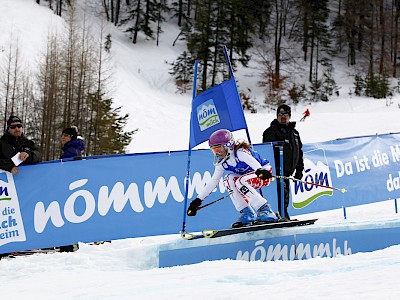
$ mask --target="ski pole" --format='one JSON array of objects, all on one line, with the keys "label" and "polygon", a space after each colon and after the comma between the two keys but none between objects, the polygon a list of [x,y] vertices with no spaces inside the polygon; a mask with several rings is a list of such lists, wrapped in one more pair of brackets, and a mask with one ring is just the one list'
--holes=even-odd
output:
[{"label": "ski pole", "polygon": [[304,181],[291,177],[281,176],[276,176],[274,175],[272,176],[279,179],[280,178],[291,180],[294,181],[302,182],[301,183],[313,185],[322,187],[340,191],[343,193],[347,192],[348,191],[344,188],[337,188],[325,185],[315,183]]},{"label": "ski pole", "polygon": [[[201,209],[211,205],[224,199],[232,194],[232,192],[224,196],[209,203],[204,205],[197,208],[197,211]],[[181,232],[181,237],[187,240],[190,240],[196,238],[196,235],[191,233],[185,232],[183,229]]]},{"label": "ski pole", "polygon": [[220,198],[209,203],[199,207],[198,208],[197,210],[199,210],[213,204],[222,200],[231,195],[231,193],[228,194]]}]

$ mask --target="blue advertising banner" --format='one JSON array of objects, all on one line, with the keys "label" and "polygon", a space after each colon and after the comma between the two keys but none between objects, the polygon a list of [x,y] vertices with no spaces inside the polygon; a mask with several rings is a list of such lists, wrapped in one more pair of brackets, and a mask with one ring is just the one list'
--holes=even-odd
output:
[{"label": "blue advertising banner", "polygon": [[[20,167],[20,173],[14,175],[0,170],[0,253],[65,245],[74,243],[109,240],[143,236],[180,233],[182,222],[187,156],[187,151],[118,155],[65,162],[55,161]],[[297,182],[292,184],[292,199],[289,211],[291,215],[295,215],[386,200],[398,197],[400,186],[400,134],[378,135],[304,145],[305,171],[303,180],[346,189],[346,193]],[[228,197],[199,211],[196,217],[187,217],[187,232],[198,231],[208,228],[226,228],[239,217]],[[197,150],[192,152],[192,163],[188,194],[189,199],[193,199],[211,177],[214,167],[212,163],[213,157],[209,150]],[[273,181],[270,186],[263,188],[263,195],[271,203],[273,210],[277,211],[276,185]],[[268,143],[255,145],[255,149],[273,164],[272,146]],[[205,201],[210,202],[227,194],[222,183]]]},{"label": "blue advertising banner", "polygon": [[[185,171],[187,151],[120,155],[114,155],[101,158],[62,162],[56,161],[20,167],[20,173],[15,175],[0,170],[0,253],[65,245],[80,242],[100,241],[142,236],[179,233],[181,228],[183,210]],[[212,228],[229,227],[231,222],[236,220],[237,214],[228,196],[226,199],[199,212],[196,217],[190,217],[188,221],[188,230],[201,230],[206,225]],[[192,200],[211,177],[214,168],[212,153],[208,150],[198,150],[193,152],[192,163],[192,173],[189,184],[188,197]],[[221,181],[219,188],[206,201],[211,201],[227,193]],[[262,152],[272,158],[272,149],[264,146]]]},{"label": "blue advertising banner", "polygon": [[205,239],[193,241],[183,241],[179,243],[161,246],[159,256],[159,267],[168,267],[180,265],[193,264],[208,261],[226,259],[249,261],[301,260],[319,257],[325,257],[332,258],[338,256],[345,256],[357,253],[374,251],[398,244],[400,230],[399,221],[385,224],[362,224],[344,225],[336,227],[313,227],[316,225],[305,226],[294,228],[288,228],[284,232],[278,229],[248,233],[244,233],[232,236],[230,240]]},{"label": "blue advertising banner", "polygon": [[344,193],[327,188],[299,182],[291,182],[291,192],[292,204],[289,210],[289,215],[296,215],[364,204],[396,198],[400,197],[400,134],[391,134],[359,137],[312,144],[307,144],[303,146],[305,168],[302,180],[308,182],[334,187],[347,190]]},{"label": "blue advertising banner", "polygon": [[215,131],[221,129],[226,129],[233,131],[247,128],[246,120],[244,116],[241,102],[237,90],[235,79],[233,76],[232,78],[203,92],[194,98],[192,102],[192,111],[190,129],[190,140],[189,147],[192,148],[208,140],[211,134]]}]

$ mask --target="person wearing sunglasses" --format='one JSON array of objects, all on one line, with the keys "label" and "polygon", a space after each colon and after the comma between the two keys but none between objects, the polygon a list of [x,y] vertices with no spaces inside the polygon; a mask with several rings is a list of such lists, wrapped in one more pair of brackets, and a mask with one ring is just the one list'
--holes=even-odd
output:
[{"label": "person wearing sunglasses", "polygon": [[[304,168],[302,144],[299,132],[295,128],[297,122],[291,122],[291,107],[285,104],[281,104],[277,109],[277,117],[271,122],[270,126],[263,133],[263,143],[270,142],[284,142],[283,147],[283,175],[290,178],[294,173],[294,178],[300,180],[302,176]],[[284,214],[283,219],[291,220],[288,212],[289,198],[289,179],[284,179]],[[280,161],[279,146],[274,146],[275,170],[277,175],[280,175]],[[278,206],[280,212],[281,210],[281,184],[280,180],[277,180],[277,184]]]},{"label": "person wearing sunglasses", "polygon": [[268,202],[257,190],[264,186],[268,186],[272,180],[272,168],[267,160],[262,158],[259,153],[253,150],[249,144],[242,140],[235,141],[231,131],[224,129],[220,129],[211,134],[209,141],[209,145],[211,150],[214,155],[214,164],[215,168],[211,179],[204,188],[190,204],[186,214],[189,216],[195,216],[202,202],[217,186],[225,172],[230,172],[224,178],[224,184],[236,209],[240,214],[238,220],[231,225],[232,228],[236,228],[256,224],[260,224],[277,221],[277,217]]},{"label": "person wearing sunglasses", "polygon": [[22,122],[20,118],[12,114],[7,121],[7,125],[6,130],[4,134],[0,139],[0,168],[13,174],[19,173],[19,169],[15,164],[12,159],[15,155],[19,153],[18,157],[22,165],[27,164],[32,164],[37,163],[41,161],[41,155],[39,149],[33,141],[25,137],[23,131],[23,126]]}]

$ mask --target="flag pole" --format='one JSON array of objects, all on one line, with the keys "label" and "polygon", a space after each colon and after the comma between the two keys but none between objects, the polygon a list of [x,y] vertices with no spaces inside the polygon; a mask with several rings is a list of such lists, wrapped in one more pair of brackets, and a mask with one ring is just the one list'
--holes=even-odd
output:
[{"label": "flag pole", "polygon": [[[231,78],[235,83],[235,85],[236,91],[240,102],[240,95],[238,91],[235,79],[233,72],[233,71],[229,57],[226,46],[224,44],[223,49],[228,66],[229,71]],[[245,128],[247,136],[248,142],[252,145],[249,133],[247,123]],[[243,117],[244,121],[245,120],[244,113],[242,109]],[[240,105],[241,106],[242,106],[241,102]],[[252,147],[254,146],[250,146]]]},{"label": "flag pole", "polygon": [[[190,142],[192,121],[193,115],[193,111],[191,111],[190,118],[190,128],[188,154],[187,165],[187,169],[185,181],[185,192],[184,201],[183,220],[181,234],[185,233],[186,229],[186,214],[187,206],[188,194],[190,177],[190,173],[191,151],[191,147]],[[197,76],[198,62],[197,60],[195,61],[194,72],[193,90],[192,97],[192,102],[195,97],[196,97],[197,81]]]},{"label": "flag pole", "polygon": [[[242,104],[240,100],[240,95],[237,88],[236,81],[234,76],[233,71],[229,57],[226,46],[224,44],[223,49],[228,66],[229,71],[231,78],[234,82],[235,87],[237,95],[238,95],[239,104],[242,108]],[[253,145],[252,144],[248,128],[247,123],[245,118],[243,108],[242,110],[242,114],[244,121],[246,124],[245,129],[247,137],[247,139],[251,147],[254,149]],[[262,196],[263,194],[262,189],[260,187],[259,191]]]}]

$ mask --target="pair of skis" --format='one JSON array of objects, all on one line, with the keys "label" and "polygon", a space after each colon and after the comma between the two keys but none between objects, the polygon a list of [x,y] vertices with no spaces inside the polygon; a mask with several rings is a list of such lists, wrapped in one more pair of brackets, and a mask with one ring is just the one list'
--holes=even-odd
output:
[{"label": "pair of skis", "polygon": [[306,220],[300,220],[278,221],[264,224],[256,225],[252,225],[243,227],[226,229],[218,230],[207,229],[202,231],[201,234],[197,234],[185,232],[182,232],[181,235],[182,239],[191,240],[202,238],[216,238],[236,234],[255,231],[266,230],[280,228],[284,228],[300,226],[311,225],[315,223],[319,219],[308,219]]},{"label": "pair of skis", "polygon": [[[260,225],[253,225],[239,228],[235,228],[219,230],[204,230],[199,234],[189,233],[185,231],[185,221],[184,221],[182,230],[181,235],[183,239],[190,240],[201,238],[214,238],[239,233],[278,228],[282,228],[298,226],[309,225],[314,224],[318,219],[301,220],[300,222],[299,220],[284,221],[286,222],[279,221]],[[348,191],[344,188],[340,188],[324,185],[317,183],[300,180],[293,177],[281,176],[273,175],[274,178],[279,179],[286,179],[299,182],[305,184],[317,186],[339,191],[343,193]],[[204,208],[222,200],[229,196],[228,194],[216,200],[204,205],[199,207],[198,210]]]}]

